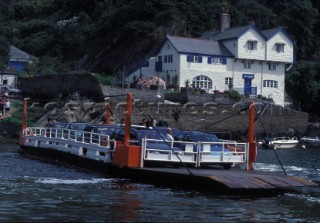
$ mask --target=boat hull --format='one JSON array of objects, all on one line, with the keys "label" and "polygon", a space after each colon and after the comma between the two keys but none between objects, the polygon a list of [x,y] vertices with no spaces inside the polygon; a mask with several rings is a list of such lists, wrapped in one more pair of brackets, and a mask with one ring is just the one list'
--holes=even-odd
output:
[{"label": "boat hull", "polygon": [[274,138],[270,140],[266,139],[262,142],[262,146],[263,148],[274,149],[272,148],[279,149],[285,149],[292,148],[296,147],[299,143],[299,141],[295,138],[297,137],[292,138],[286,137],[280,137],[278,138]]},{"label": "boat hull", "polygon": [[137,182],[151,183],[158,186],[172,186],[176,188],[190,189],[211,192],[209,193],[226,194],[264,196],[273,196],[288,191],[293,190],[298,187],[311,186],[318,186],[313,182],[297,177],[285,176],[277,174],[272,175],[257,171],[247,171],[240,168],[234,168],[227,170],[217,166],[213,166],[209,168],[188,168],[182,165],[174,168],[170,167],[152,167],[134,168],[117,166],[112,163],[100,160],[97,160],[52,148],[46,148],[22,145],[21,144],[20,151],[22,155],[55,163],[61,163],[75,166],[87,171],[92,171],[103,174],[108,177],[127,178]]},{"label": "boat hull", "polygon": [[310,145],[313,146],[320,146],[320,139],[317,137],[302,137],[300,140],[301,143],[308,144],[310,147]]}]

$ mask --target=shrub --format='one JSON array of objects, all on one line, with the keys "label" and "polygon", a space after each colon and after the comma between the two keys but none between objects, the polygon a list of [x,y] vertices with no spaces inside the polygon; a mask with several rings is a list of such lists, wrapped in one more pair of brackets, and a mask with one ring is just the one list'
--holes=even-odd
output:
[{"label": "shrub", "polygon": [[239,93],[238,91],[232,90],[227,90],[223,92],[225,93],[224,94],[231,98],[237,100],[235,101],[239,101],[242,97]]}]

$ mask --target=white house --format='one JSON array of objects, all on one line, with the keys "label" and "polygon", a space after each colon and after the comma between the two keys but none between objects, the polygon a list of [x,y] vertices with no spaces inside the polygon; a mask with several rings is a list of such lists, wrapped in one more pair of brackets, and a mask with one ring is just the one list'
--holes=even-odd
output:
[{"label": "white house", "polygon": [[[278,28],[260,31],[254,24],[236,28],[227,28],[231,25],[227,24],[222,24],[221,31],[212,33],[211,38],[204,39],[190,38],[171,36],[167,36],[166,39],[155,57],[150,58],[148,67],[142,67],[130,75],[127,80],[132,81],[133,77],[139,78],[141,76],[159,76],[166,80],[167,86],[174,85],[172,86],[184,87],[188,81],[190,85],[204,89],[210,92],[217,90],[222,92],[231,86],[241,94],[249,94],[253,96],[261,95],[268,98],[272,98],[277,105],[284,106],[285,77],[286,69],[290,68],[294,60],[293,51],[294,42],[284,29]],[[221,16],[228,16],[226,13]]]}]

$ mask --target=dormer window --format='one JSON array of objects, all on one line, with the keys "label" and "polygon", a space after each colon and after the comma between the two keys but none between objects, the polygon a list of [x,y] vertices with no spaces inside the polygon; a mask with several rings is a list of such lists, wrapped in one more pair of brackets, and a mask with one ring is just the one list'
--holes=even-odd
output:
[{"label": "dormer window", "polygon": [[277,43],[275,44],[276,46],[276,52],[280,53],[284,53],[284,45],[286,44],[281,43]]},{"label": "dormer window", "polygon": [[255,41],[248,40],[250,41],[247,42],[248,50],[257,50],[257,41],[253,40]]}]

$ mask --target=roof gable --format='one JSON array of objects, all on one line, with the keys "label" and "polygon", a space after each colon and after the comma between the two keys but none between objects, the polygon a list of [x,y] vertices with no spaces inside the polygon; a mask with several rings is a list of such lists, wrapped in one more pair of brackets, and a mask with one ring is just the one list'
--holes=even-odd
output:
[{"label": "roof gable", "polygon": [[213,38],[213,39],[218,41],[220,40],[224,40],[238,38],[240,37],[249,30],[252,29],[253,29],[259,34],[263,37],[262,38],[266,39],[266,37],[261,33],[262,32],[255,27],[257,26],[251,25],[246,25],[248,26],[239,27],[235,28],[227,29],[222,32],[217,33]]},{"label": "roof gable", "polygon": [[220,43],[218,41],[206,39],[202,39],[190,38],[171,36],[167,36],[167,40],[171,43],[178,53],[189,53],[207,55],[216,55],[229,57],[233,57],[229,50]]},{"label": "roof gable", "polygon": [[31,56],[25,52],[19,49],[14,46],[11,45],[10,48],[9,57],[10,55],[10,60],[12,60],[29,61],[31,58]]},{"label": "roof gable", "polygon": [[295,44],[295,42],[287,32],[281,27],[277,28],[275,28],[261,31],[261,32],[268,40],[270,39],[278,33],[280,32],[284,33],[287,38],[291,41],[292,41],[293,44]]}]

